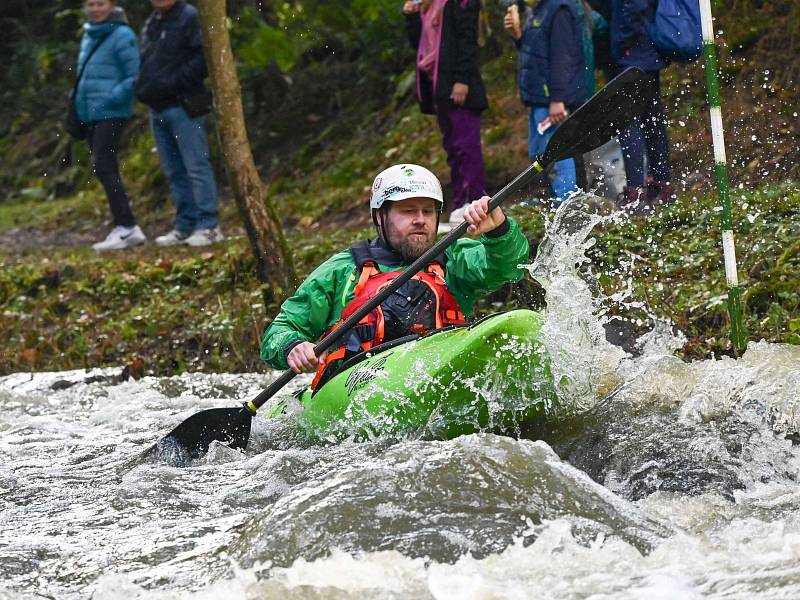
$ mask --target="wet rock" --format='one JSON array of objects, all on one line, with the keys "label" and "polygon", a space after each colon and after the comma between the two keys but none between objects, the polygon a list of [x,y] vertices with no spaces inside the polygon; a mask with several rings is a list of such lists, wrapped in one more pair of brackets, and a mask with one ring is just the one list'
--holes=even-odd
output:
[{"label": "wet rock", "polygon": [[131,365],[126,365],[118,373],[110,375],[94,375],[80,379],[69,380],[65,379],[60,379],[51,384],[50,389],[56,391],[68,389],[78,384],[84,384],[101,383],[111,385],[115,385],[129,380],[131,375]]},{"label": "wet rock", "polygon": [[641,354],[641,350],[638,345],[639,339],[644,332],[642,328],[637,326],[630,321],[619,318],[614,318],[603,324],[605,332],[605,337],[608,342],[623,349],[628,355],[637,356]]},{"label": "wet rock", "polygon": [[67,389],[79,383],[78,381],[70,381],[61,379],[63,380],[58,380],[53,383],[50,387],[51,390],[57,391]]}]

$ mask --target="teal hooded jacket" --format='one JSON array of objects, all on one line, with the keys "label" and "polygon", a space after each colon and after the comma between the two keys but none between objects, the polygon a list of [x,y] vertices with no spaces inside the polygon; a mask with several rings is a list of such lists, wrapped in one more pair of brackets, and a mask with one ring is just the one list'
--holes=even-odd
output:
[{"label": "teal hooded jacket", "polygon": [[77,74],[83,68],[91,51],[98,44],[102,44],[91,56],[84,70],[75,95],[75,105],[78,116],[83,122],[88,123],[111,119],[127,119],[133,115],[133,86],[139,72],[140,56],[136,36],[132,29],[125,23],[124,16],[110,22],[85,24],[79,52]]},{"label": "teal hooded jacket", "polygon": [[[317,342],[324,332],[338,322],[344,308],[354,297],[354,289],[360,274],[349,249],[333,256],[311,273],[294,294],[283,303],[279,313],[263,334],[260,358],[276,369],[287,369],[286,353],[300,341]],[[500,235],[481,235],[479,239],[459,239],[446,250],[446,283],[466,317],[472,316],[476,300],[500,287],[505,283],[522,279],[525,272],[518,266],[527,263],[529,255],[529,243],[514,220],[507,217],[508,229]],[[381,272],[401,270],[409,265],[389,266],[378,264]],[[507,229],[501,224],[500,230]]]}]

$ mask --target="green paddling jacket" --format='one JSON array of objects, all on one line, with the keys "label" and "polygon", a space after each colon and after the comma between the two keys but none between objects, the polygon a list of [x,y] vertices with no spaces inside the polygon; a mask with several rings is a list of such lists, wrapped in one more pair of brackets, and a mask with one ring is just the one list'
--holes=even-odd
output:
[{"label": "green paddling jacket", "polygon": [[[301,341],[316,342],[326,330],[338,322],[344,308],[354,297],[353,289],[359,278],[359,272],[349,249],[333,256],[313,271],[292,296],[283,303],[279,313],[263,335],[260,357],[275,369],[288,369],[286,358],[290,350]],[[514,220],[507,216],[506,222],[494,230],[480,236],[479,240],[461,238],[453,243],[445,252],[446,283],[465,316],[471,317],[477,299],[497,289],[505,283],[522,279],[525,273],[517,266],[527,262],[529,255],[529,244]],[[409,264],[378,264],[381,272],[394,271],[406,268]]]}]

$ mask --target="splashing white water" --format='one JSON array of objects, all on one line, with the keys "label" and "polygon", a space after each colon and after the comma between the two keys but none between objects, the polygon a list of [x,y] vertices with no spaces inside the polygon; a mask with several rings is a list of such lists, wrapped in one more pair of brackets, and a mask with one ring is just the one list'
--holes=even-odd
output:
[{"label": "splashing white water", "polygon": [[629,217],[609,207],[609,202],[588,193],[574,193],[560,206],[552,220],[545,220],[545,235],[533,264],[527,267],[532,276],[545,288],[547,299],[542,337],[552,361],[551,367],[560,401],[556,409],[558,414],[580,413],[592,409],[599,401],[626,381],[624,364],[631,359],[621,347],[611,344],[607,339],[605,326],[609,323],[608,311],[612,305],[624,310],[634,309],[645,314],[650,324],[650,330],[639,338],[634,345],[642,357],[668,356],[685,345],[686,338],[667,318],[655,316],[644,303],[629,300],[633,294],[631,277],[627,287],[608,296],[603,294],[587,253],[596,243],[589,235],[597,225],[621,221]]},{"label": "splashing white water", "polygon": [[[678,406],[683,419],[699,422],[734,414],[766,423],[777,432],[796,434],[800,429],[800,376],[797,369],[800,359],[800,350],[795,346],[752,341],[740,360],[726,358],[686,364],[672,354],[685,344],[686,338],[669,319],[657,316],[643,303],[629,301],[631,289],[622,290],[609,296],[603,295],[586,254],[596,241],[590,235],[595,226],[628,218],[618,212],[605,210],[605,204],[590,194],[579,193],[571,196],[545,224],[545,234],[536,259],[528,268],[532,276],[544,287],[547,294],[543,340],[551,358],[551,367],[560,399],[557,415],[588,411],[613,390],[625,387],[618,399],[640,405]],[[639,356],[635,358],[607,341],[605,327],[609,305],[624,309],[635,308],[646,315],[652,328],[635,342]]]},{"label": "splashing white water", "polygon": [[598,398],[606,394],[621,382],[615,371],[625,355],[624,351],[606,341],[602,303],[604,298],[594,277],[581,268],[589,262],[586,253],[596,242],[589,236],[594,226],[611,218],[592,210],[594,197],[589,194],[574,194],[560,206],[552,221],[545,222],[545,235],[533,264],[528,266],[529,272],[545,289],[547,296],[544,325],[542,329],[543,340],[551,358],[551,368],[560,398],[561,409],[570,412],[581,412],[594,406]]}]

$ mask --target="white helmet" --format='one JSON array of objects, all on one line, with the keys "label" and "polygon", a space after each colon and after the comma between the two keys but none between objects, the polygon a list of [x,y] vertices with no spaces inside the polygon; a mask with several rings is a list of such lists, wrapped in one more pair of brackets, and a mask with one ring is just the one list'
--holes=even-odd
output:
[{"label": "white helmet", "polygon": [[370,207],[373,212],[380,208],[385,202],[391,202],[420,197],[432,199],[439,204],[437,208],[441,209],[443,202],[442,186],[438,179],[429,169],[413,164],[393,165],[381,172],[375,179],[373,183],[370,201]]}]

